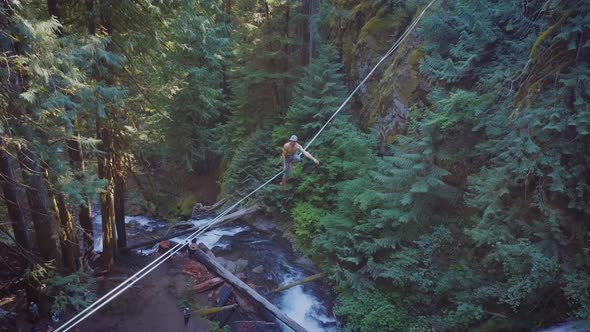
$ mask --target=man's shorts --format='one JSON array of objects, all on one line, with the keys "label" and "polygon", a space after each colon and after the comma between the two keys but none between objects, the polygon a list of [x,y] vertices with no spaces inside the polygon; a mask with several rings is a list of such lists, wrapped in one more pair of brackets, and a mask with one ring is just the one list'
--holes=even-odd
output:
[{"label": "man's shorts", "polygon": [[296,163],[301,162],[301,156],[297,154],[296,154],[289,156],[285,156],[285,170],[284,177],[286,178],[290,176],[292,163]]}]

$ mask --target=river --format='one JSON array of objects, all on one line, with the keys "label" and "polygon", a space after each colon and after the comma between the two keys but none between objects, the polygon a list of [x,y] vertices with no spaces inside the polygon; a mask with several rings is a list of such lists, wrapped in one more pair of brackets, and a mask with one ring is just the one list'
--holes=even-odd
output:
[{"label": "river", "polygon": [[[244,223],[239,223],[210,230],[199,237],[198,241],[208,246],[217,257],[241,263],[243,270],[248,280],[266,290],[293,282],[314,274],[319,273],[313,264],[299,253],[293,249],[289,242],[285,240],[277,229],[269,226],[269,221],[263,221],[264,227],[259,227]],[[337,331],[338,322],[332,311],[334,295],[324,281],[320,280],[291,288],[268,298],[274,304],[286,314],[311,332],[320,331]],[[128,243],[131,244],[164,234],[169,226],[164,222],[140,216],[126,217]],[[102,237],[100,215],[95,215],[94,222],[95,251],[102,252]],[[136,250],[137,254],[150,255],[159,249],[157,244],[153,247]],[[200,225],[207,222],[203,220],[194,221],[193,225]],[[172,242],[181,241],[185,238],[174,238]]]}]

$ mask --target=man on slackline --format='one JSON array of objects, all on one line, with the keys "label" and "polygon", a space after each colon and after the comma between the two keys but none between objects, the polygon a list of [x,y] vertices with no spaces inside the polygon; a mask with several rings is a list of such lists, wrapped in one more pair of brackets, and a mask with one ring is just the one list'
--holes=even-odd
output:
[{"label": "man on slackline", "polygon": [[284,144],[281,159],[283,161],[284,169],[284,173],[280,184],[283,185],[286,183],[290,175],[292,164],[302,161],[300,156],[295,153],[299,151],[309,159],[313,161],[315,164],[319,165],[319,161],[306,151],[302,146],[297,143],[298,139],[297,135],[292,135],[287,143]]}]

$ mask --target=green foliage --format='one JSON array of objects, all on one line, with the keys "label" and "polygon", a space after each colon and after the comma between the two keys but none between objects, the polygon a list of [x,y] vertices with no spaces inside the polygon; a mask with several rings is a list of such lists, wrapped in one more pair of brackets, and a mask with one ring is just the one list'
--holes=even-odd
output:
[{"label": "green foliage", "polygon": [[[572,313],[587,319],[588,297],[585,279],[588,262],[577,252],[587,247],[588,229],[582,221],[588,217],[587,157],[589,112],[582,106],[589,101],[587,61],[580,61],[575,52],[587,52],[584,40],[574,33],[587,18],[585,5],[572,13],[556,3],[547,4],[543,13],[538,10],[541,4],[487,3],[468,1],[460,3],[443,3],[423,21],[421,33],[425,40],[425,54],[421,69],[434,87],[428,95],[429,105],[416,104],[410,115],[408,132],[397,137],[391,149],[392,156],[365,163],[353,178],[306,175],[298,186],[311,196],[298,198],[292,213],[298,234],[308,239],[310,224],[318,229],[311,240],[315,256],[320,257],[338,289],[349,297],[339,311],[353,330],[389,330],[367,318],[374,310],[362,311],[373,300],[394,313],[392,298],[403,298],[403,308],[412,308],[412,316],[428,317],[430,323],[451,330],[463,330],[499,324],[498,316],[518,317],[527,326],[562,320],[568,315],[568,308],[549,316],[544,308],[569,304]],[[331,151],[318,159],[329,161],[321,167],[334,170],[347,163],[347,157],[333,151],[338,141],[329,140],[341,124],[335,123],[316,152],[321,156],[323,146]],[[563,21],[537,52],[556,52],[572,45],[571,49],[529,61],[528,54],[538,35],[564,16]],[[337,190],[333,195],[321,190],[324,178]],[[546,64],[551,83],[539,74],[541,63]],[[314,113],[292,108],[306,120]],[[409,315],[397,316],[405,327],[411,319]],[[316,222],[319,211],[328,212]],[[304,186],[308,179],[314,186]],[[561,57],[562,63],[551,62]]]},{"label": "green foliage", "polygon": [[[438,2],[420,24],[417,41],[424,99],[409,106],[407,131],[394,137],[389,156],[377,158],[375,139],[357,128],[345,108],[308,149],[321,163],[317,166],[305,161],[295,167],[287,186],[269,185],[259,198],[268,206],[294,220],[294,232],[300,245],[320,262],[339,294],[337,313],[345,317],[349,331],[431,330],[486,330],[537,327],[573,317],[590,319],[589,203],[590,73],[588,32],[590,5],[587,1],[466,2]],[[0,85],[0,115],[15,127],[2,133],[10,146],[25,145],[38,153],[56,187],[78,205],[102,190],[106,182],[97,180],[92,162],[83,177],[71,169],[65,158],[65,140],[78,134],[85,150],[95,157],[97,120],[107,124],[136,156],[125,160],[144,164],[156,175],[162,169],[203,170],[211,157],[223,156],[221,190],[230,199],[242,196],[279,171],[280,147],[292,133],[307,143],[341,103],[351,82],[344,76],[355,77],[374,56],[356,47],[365,45],[373,51],[386,47],[383,43],[410,21],[421,1],[322,2],[321,14],[311,19],[311,34],[317,38],[316,20],[338,48],[323,40],[312,62],[303,69],[301,58],[307,21],[299,2],[242,0],[229,2],[185,0],[168,2],[138,1],[113,2],[112,33],[107,37],[100,27],[96,36],[88,36],[86,23],[98,23],[105,8],[86,14],[85,2],[67,2],[68,27],[46,17],[44,3],[25,0],[0,33],[2,43],[17,37],[22,53],[0,53],[0,78],[7,83],[16,71],[26,80],[17,96],[8,84]],[[90,286],[90,279],[82,273],[63,277],[40,270],[31,274],[47,282],[47,290],[59,310],[87,305],[82,290]],[[367,92],[364,96],[390,97],[389,91]],[[192,206],[192,198],[180,202],[179,211]],[[9,112],[21,106],[26,117]],[[394,57],[392,72],[403,57]],[[56,34],[62,27],[68,31],[60,38]]]},{"label": "green foliage", "polygon": [[309,66],[305,67],[303,76],[294,89],[295,97],[285,116],[285,124],[286,132],[291,133],[297,133],[300,138],[311,138],[315,134],[341,103],[344,97],[345,92],[345,88],[342,82],[341,65],[336,61],[337,57],[335,48],[328,46],[324,46],[319,52],[319,55]]},{"label": "green foliage", "polygon": [[[39,156],[49,170],[54,184],[74,202],[79,204],[85,201],[83,197],[94,197],[105,185],[89,170],[83,182],[69,167],[65,140],[77,133],[81,135],[76,138],[87,153],[96,150],[95,128],[91,129],[90,133],[80,130],[79,121],[89,118],[89,123],[94,125],[94,118],[105,118],[108,109],[122,106],[127,95],[126,89],[94,80],[90,77],[97,73],[105,73],[114,68],[122,68],[126,58],[107,50],[110,38],[81,35],[58,37],[55,32],[63,26],[54,19],[43,21],[34,17],[31,7],[17,7],[15,14],[10,19],[13,25],[0,38],[5,39],[17,38],[20,53],[12,56],[10,65],[0,70],[0,78],[7,83],[14,79],[10,77],[16,72],[26,73],[26,83],[21,83],[19,96],[11,96],[11,107],[3,110],[3,118],[11,126],[8,141],[25,145]],[[19,109],[28,115],[19,117],[15,109]]]},{"label": "green foliage", "polygon": [[168,56],[172,64],[166,69],[178,75],[171,77],[174,85],[170,98],[170,106],[168,110],[168,116],[164,118],[164,134],[168,149],[167,154],[184,163],[187,168],[192,171],[196,165],[205,160],[218,146],[219,137],[216,128],[224,102],[222,92],[222,71],[228,50],[228,26],[218,18],[223,15],[215,2],[184,1],[178,11],[178,16],[170,23],[171,35],[167,46],[171,51]]},{"label": "green foliage", "polygon": [[577,308],[575,315],[579,318],[587,320],[590,320],[590,275],[586,272],[581,271],[565,275],[564,293],[571,305]]},{"label": "green foliage", "polygon": [[68,309],[72,309],[79,311],[85,308],[93,302],[94,296],[91,292],[91,288],[95,282],[94,278],[83,270],[64,276],[53,273],[51,273],[47,276],[45,293],[53,299],[52,310],[59,312],[63,312]]},{"label": "green foliage", "polygon": [[327,212],[308,203],[299,203],[292,209],[292,218],[294,222],[295,232],[297,238],[305,243],[311,242],[319,229],[319,219]]},{"label": "green foliage", "polygon": [[239,143],[253,132],[277,124],[290,104],[294,80],[298,77],[301,66],[299,59],[300,46],[295,38],[299,33],[298,29],[301,22],[300,3],[279,1],[272,3],[248,0],[241,0],[232,5],[231,21],[235,28],[232,33],[233,47],[227,74],[229,83],[228,120],[224,125],[224,149],[230,157]]},{"label": "green foliage", "polygon": [[230,330],[230,325],[227,324],[222,328],[218,322],[216,321],[210,321],[209,324],[209,331],[212,332],[229,332]]},{"label": "green foliage", "polygon": [[[383,293],[370,291],[363,291],[352,294],[343,293],[339,296],[337,305],[334,310],[336,314],[348,317],[346,329],[363,332],[368,331],[429,331],[429,326],[423,317],[411,317],[411,314],[401,305],[393,303],[400,303],[403,301],[396,301],[389,298]],[[405,323],[410,320],[414,321],[410,324]]]},{"label": "green foliage", "polygon": [[239,197],[257,187],[272,174],[278,171],[280,153],[271,145],[269,131],[261,130],[253,133],[237,146],[233,157],[227,166],[223,178],[221,191],[232,197]]}]

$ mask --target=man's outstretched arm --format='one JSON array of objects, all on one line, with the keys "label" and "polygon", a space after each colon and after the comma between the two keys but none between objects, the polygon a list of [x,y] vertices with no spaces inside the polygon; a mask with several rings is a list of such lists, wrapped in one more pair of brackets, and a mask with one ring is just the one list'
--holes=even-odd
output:
[{"label": "man's outstretched arm", "polygon": [[302,147],[299,144],[298,148],[300,152],[301,151],[303,155],[307,157],[307,158],[311,160],[315,163],[319,165],[319,161],[315,158]]}]

